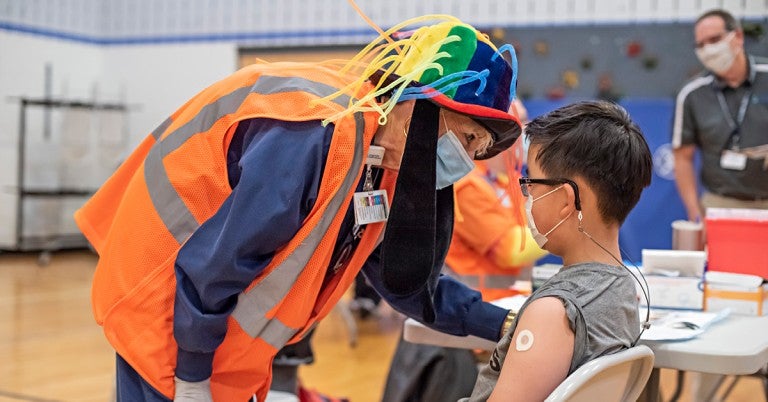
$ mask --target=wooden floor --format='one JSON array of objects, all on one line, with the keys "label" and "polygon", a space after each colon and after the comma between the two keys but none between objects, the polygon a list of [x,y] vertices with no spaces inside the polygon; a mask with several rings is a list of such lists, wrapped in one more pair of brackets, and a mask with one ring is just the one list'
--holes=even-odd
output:
[{"label": "wooden floor", "polygon": [[[114,363],[114,353],[90,315],[90,281],[97,261],[89,251],[54,252],[47,266],[38,265],[38,254],[0,253],[0,402],[13,401],[108,401],[112,390]],[[402,319],[385,308],[377,318],[358,322],[358,343],[354,348],[349,345],[350,334],[337,310],[319,325],[314,341],[317,363],[301,370],[300,375],[306,386],[334,396],[347,396],[354,402],[376,402],[380,399],[390,359],[400,333]],[[761,383],[756,379],[742,378],[727,400],[732,402],[763,401]],[[667,398],[672,391],[674,374],[664,369],[662,373],[662,389]],[[680,401],[691,401],[690,397],[684,394]]]}]

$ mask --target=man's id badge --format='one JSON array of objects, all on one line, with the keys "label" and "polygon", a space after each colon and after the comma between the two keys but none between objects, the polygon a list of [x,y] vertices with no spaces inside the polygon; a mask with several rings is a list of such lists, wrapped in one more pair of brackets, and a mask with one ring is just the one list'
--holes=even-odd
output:
[{"label": "man's id badge", "polygon": [[355,224],[360,225],[385,221],[388,219],[388,212],[389,205],[386,190],[373,190],[353,193],[353,202],[355,214]]},{"label": "man's id badge", "polygon": [[722,152],[720,162],[720,167],[724,169],[735,170],[741,171],[745,169],[747,161],[747,156],[741,153],[726,149]]}]

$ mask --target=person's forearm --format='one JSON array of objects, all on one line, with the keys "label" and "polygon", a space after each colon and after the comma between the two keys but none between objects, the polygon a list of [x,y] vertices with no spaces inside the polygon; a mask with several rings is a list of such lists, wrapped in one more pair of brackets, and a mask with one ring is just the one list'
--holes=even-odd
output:
[{"label": "person's forearm", "polygon": [[693,221],[700,220],[701,216],[700,206],[699,208],[697,185],[696,176],[693,160],[685,155],[675,152],[675,177],[677,189],[688,215],[688,220]]},{"label": "person's forearm", "polygon": [[[474,335],[486,339],[494,341],[499,341],[502,326],[508,310],[482,301],[481,294],[458,281],[445,275],[440,274],[433,298],[436,318],[434,322],[424,324],[439,331],[458,336]],[[419,321],[424,322],[423,314],[424,310],[424,290],[411,295],[403,296],[396,295],[387,290],[381,277],[379,253],[378,248],[366,262],[362,270],[371,285],[394,309]]]}]

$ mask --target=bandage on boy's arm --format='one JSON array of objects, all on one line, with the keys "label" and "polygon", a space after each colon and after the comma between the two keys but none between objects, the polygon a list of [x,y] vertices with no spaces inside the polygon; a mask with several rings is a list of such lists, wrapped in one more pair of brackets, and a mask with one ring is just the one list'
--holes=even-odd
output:
[{"label": "bandage on boy's arm", "polygon": [[575,334],[570,327],[565,308],[559,299],[552,297],[544,297],[529,304],[518,318],[519,322],[516,328],[496,386],[488,401],[542,401],[567,377],[572,360]]}]

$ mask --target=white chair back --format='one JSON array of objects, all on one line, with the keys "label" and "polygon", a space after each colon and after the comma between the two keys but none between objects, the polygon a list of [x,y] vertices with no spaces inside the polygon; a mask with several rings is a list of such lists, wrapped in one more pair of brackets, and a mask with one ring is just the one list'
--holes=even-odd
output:
[{"label": "white chair back", "polygon": [[654,355],[650,348],[644,345],[640,345],[612,354],[599,357],[581,366],[564,380],[549,396],[545,401],[550,402],[560,401],[577,402],[611,401],[620,402],[635,402],[645,386],[652,371],[654,360]]}]

